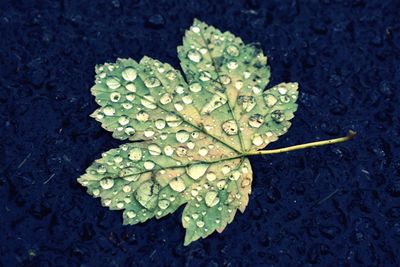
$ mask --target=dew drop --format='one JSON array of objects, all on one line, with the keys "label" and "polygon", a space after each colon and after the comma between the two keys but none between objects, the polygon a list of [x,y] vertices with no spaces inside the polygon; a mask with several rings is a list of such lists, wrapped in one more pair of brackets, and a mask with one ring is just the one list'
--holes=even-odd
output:
[{"label": "dew drop", "polygon": [[127,193],[131,192],[132,188],[130,185],[127,185],[123,186],[122,190],[126,193]]},{"label": "dew drop", "polygon": [[199,218],[199,214],[198,213],[194,213],[191,215],[194,220],[198,219]]},{"label": "dew drop", "polygon": [[285,120],[285,116],[281,110],[276,110],[271,113],[271,117],[275,122],[279,123]]},{"label": "dew drop", "polygon": [[237,181],[241,176],[241,172],[237,170],[236,170],[232,172],[229,177],[230,180]]},{"label": "dew drop", "polygon": [[142,110],[140,111],[136,114],[136,119],[141,122],[145,122],[149,120],[149,114],[146,112]]},{"label": "dew drop", "polygon": [[153,76],[151,77],[147,77],[144,81],[145,86],[149,88],[153,88],[157,87],[161,85],[161,83],[159,79]]},{"label": "dew drop", "polygon": [[248,123],[251,127],[255,128],[259,128],[264,122],[264,117],[260,114],[255,114],[251,116],[250,117]]},{"label": "dew drop", "polygon": [[116,204],[117,208],[122,209],[124,207],[124,203],[123,202],[119,202]]},{"label": "dew drop", "polygon": [[158,207],[163,210],[167,209],[170,205],[170,202],[169,201],[164,199],[165,200],[160,200],[158,203]]},{"label": "dew drop", "polygon": [[167,145],[167,146],[164,147],[164,151],[165,155],[170,156],[173,154],[174,150],[172,146]]},{"label": "dew drop", "polygon": [[107,116],[111,116],[115,114],[115,109],[111,106],[105,106],[102,110],[105,115]]},{"label": "dew drop", "polygon": [[111,178],[108,177],[101,179],[100,182],[99,181],[101,187],[106,190],[112,188],[114,185],[114,180]]},{"label": "dew drop", "polygon": [[170,183],[169,184],[172,189],[177,192],[183,192],[186,188],[185,184],[182,178],[178,177],[177,177],[173,179],[172,179]]},{"label": "dew drop", "polygon": [[177,76],[175,71],[171,70],[169,71],[165,74],[168,80],[172,80],[171,81],[175,79],[176,77]]},{"label": "dew drop", "polygon": [[207,180],[210,181],[214,181],[217,177],[215,173],[213,172],[208,172],[206,175]]},{"label": "dew drop", "polygon": [[128,102],[123,102],[125,103],[122,103],[123,108],[128,110],[132,108],[134,106],[132,104]]},{"label": "dew drop", "polygon": [[188,132],[185,130],[181,130],[176,133],[176,139],[179,143],[183,143],[187,141],[188,140],[190,136],[189,132]]},{"label": "dew drop", "polygon": [[136,92],[136,86],[132,83],[128,83],[125,87],[128,91],[132,92]]},{"label": "dew drop", "polygon": [[116,89],[120,87],[121,85],[119,79],[115,77],[111,77],[106,80],[106,85],[111,89]]},{"label": "dew drop", "polygon": [[155,132],[153,131],[154,130],[148,129],[144,131],[144,136],[149,138],[153,136],[154,136]]},{"label": "dew drop", "polygon": [[130,121],[128,117],[123,115],[124,116],[119,117],[118,119],[118,123],[123,126],[127,125],[129,122]]},{"label": "dew drop", "polygon": [[201,87],[200,83],[193,83],[189,86],[189,90],[196,93],[200,92],[202,89],[202,85]]},{"label": "dew drop", "polygon": [[168,94],[170,93],[167,93],[163,94],[160,98],[160,103],[164,105],[168,104],[169,102],[170,104],[173,98],[172,95]]},{"label": "dew drop", "polygon": [[183,94],[185,92],[184,87],[179,85],[179,87],[178,85],[175,89],[175,92],[178,94]]},{"label": "dew drop", "polygon": [[142,150],[139,148],[132,148],[129,153],[129,159],[133,161],[138,161],[142,159]]},{"label": "dew drop", "polygon": [[192,189],[191,191],[191,195],[194,197],[198,196],[199,193],[197,189]]},{"label": "dew drop", "polygon": [[101,165],[98,166],[96,171],[100,174],[102,174],[106,173],[107,170],[105,166]]},{"label": "dew drop", "polygon": [[155,127],[160,130],[165,128],[166,124],[165,120],[161,119],[159,119],[155,121]]},{"label": "dew drop", "polygon": [[100,190],[96,188],[96,190],[95,188],[92,192],[93,196],[96,196],[94,197],[99,196],[100,192]]},{"label": "dew drop", "polygon": [[187,56],[190,60],[196,63],[200,62],[202,60],[202,56],[199,51],[192,49],[188,51]]},{"label": "dew drop", "polygon": [[104,199],[103,202],[104,206],[110,206],[112,202],[111,199]]},{"label": "dew drop", "polygon": [[233,120],[228,120],[222,124],[222,128],[224,132],[228,135],[236,135],[238,132],[238,128],[237,123]]},{"label": "dew drop", "polygon": [[131,102],[135,99],[136,96],[133,94],[127,94],[126,97],[127,100]]},{"label": "dew drop", "polygon": [[186,95],[182,97],[182,101],[186,104],[190,104],[194,101],[193,100],[192,96],[188,95]]},{"label": "dew drop", "polygon": [[207,170],[209,166],[210,165],[206,164],[200,163],[201,164],[196,164],[192,165],[187,168],[187,172],[188,176],[195,180],[196,180],[204,175]]},{"label": "dew drop", "polygon": [[222,84],[226,85],[230,83],[231,81],[230,77],[226,75],[222,75],[221,77],[220,75],[220,80]]},{"label": "dew drop", "polygon": [[153,97],[148,95],[149,96],[143,96],[145,97],[141,99],[141,104],[145,107],[151,109],[156,109],[157,107],[154,103],[154,99]]},{"label": "dew drop", "polygon": [[110,94],[110,100],[113,102],[118,102],[120,99],[121,98],[121,94],[118,92],[114,92]]},{"label": "dew drop", "polygon": [[166,121],[169,127],[175,127],[179,126],[182,122],[182,121],[178,116],[174,115],[167,115],[166,117]]},{"label": "dew drop", "polygon": [[196,26],[192,26],[191,29],[194,33],[199,33],[200,32],[200,28]]},{"label": "dew drop", "polygon": [[202,147],[201,149],[200,147],[198,154],[199,152],[199,155],[204,157],[205,156],[208,154],[208,149],[206,147]]},{"label": "dew drop", "polygon": [[274,95],[270,94],[266,94],[265,96],[264,94],[264,101],[267,106],[268,107],[272,107],[276,104],[278,100],[277,99]]},{"label": "dew drop", "polygon": [[116,164],[117,162],[117,164],[122,162],[123,160],[123,158],[121,156],[117,155],[115,155],[113,159]]},{"label": "dew drop", "polygon": [[197,227],[201,228],[204,227],[205,223],[202,221],[197,221],[196,223]]},{"label": "dew drop", "polygon": [[205,202],[208,207],[213,207],[218,204],[220,200],[216,191],[208,191],[205,197]]},{"label": "dew drop", "polygon": [[217,187],[220,191],[221,190],[225,187],[226,183],[225,180],[220,180],[222,181],[218,181],[217,183]]},{"label": "dew drop", "polygon": [[237,100],[239,105],[241,105],[243,110],[247,111],[245,112],[250,112],[256,105],[256,101],[254,97],[252,96],[240,95]]},{"label": "dew drop", "polygon": [[227,45],[226,52],[227,54],[231,56],[235,57],[239,56],[240,53],[238,47],[234,45],[229,45],[228,47]]},{"label": "dew drop", "polygon": [[237,90],[240,90],[243,86],[243,81],[239,80],[235,82],[235,85],[234,85]]},{"label": "dew drop", "polygon": [[135,217],[136,217],[136,213],[132,211],[127,211],[126,213],[127,217],[131,219]]},{"label": "dew drop", "polygon": [[183,146],[179,146],[176,151],[177,156],[182,157],[186,156],[187,152],[187,148]]},{"label": "dew drop", "polygon": [[179,112],[183,110],[184,108],[184,103],[180,101],[179,101],[175,103],[174,104],[174,108]]},{"label": "dew drop", "polygon": [[154,156],[157,156],[161,154],[161,148],[158,146],[154,144],[152,144],[148,146],[149,153]]},{"label": "dew drop", "polygon": [[129,67],[127,68],[123,71],[122,72],[122,77],[127,81],[133,81],[135,80],[137,76],[137,71],[133,68]]},{"label": "dew drop", "polygon": [[287,93],[287,89],[284,87],[278,87],[278,92],[282,95],[288,94]]},{"label": "dew drop", "polygon": [[227,64],[228,69],[234,70],[235,69],[238,67],[238,63],[235,61],[231,61],[227,63]]},{"label": "dew drop", "polygon": [[209,72],[205,71],[204,71],[200,73],[200,77],[199,78],[200,80],[205,82],[210,80],[211,78],[211,74]]},{"label": "dew drop", "polygon": [[147,170],[151,170],[155,167],[155,163],[151,161],[148,161],[144,162],[144,168]]},{"label": "dew drop", "polygon": [[221,170],[224,175],[229,173],[231,170],[230,166],[228,165],[224,165],[221,169]]},{"label": "dew drop", "polygon": [[261,146],[263,143],[264,142],[262,137],[259,135],[255,135],[252,139],[252,143],[257,146]]}]

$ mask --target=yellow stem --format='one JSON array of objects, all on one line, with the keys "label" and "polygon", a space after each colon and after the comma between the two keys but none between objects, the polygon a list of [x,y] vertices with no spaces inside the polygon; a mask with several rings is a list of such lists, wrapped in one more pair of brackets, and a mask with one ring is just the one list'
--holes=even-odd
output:
[{"label": "yellow stem", "polygon": [[307,148],[311,148],[332,144],[343,142],[350,140],[356,135],[356,131],[349,130],[348,134],[346,136],[338,138],[307,143],[298,145],[291,146],[283,148],[268,150],[263,150],[252,152],[245,153],[246,156],[256,155],[260,155],[275,154],[281,153],[298,150]]}]

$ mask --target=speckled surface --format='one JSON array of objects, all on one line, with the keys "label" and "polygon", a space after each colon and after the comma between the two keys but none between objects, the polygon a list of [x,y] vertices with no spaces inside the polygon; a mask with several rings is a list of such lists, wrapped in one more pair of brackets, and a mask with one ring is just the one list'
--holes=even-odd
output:
[{"label": "speckled surface", "polygon": [[[396,1],[190,1],[0,1],[0,266],[290,266],[399,266],[400,220],[399,91],[400,77],[400,3]],[[88,115],[97,107],[89,90],[94,80],[94,65],[122,57],[131,57],[137,60],[146,54],[179,68],[176,49],[194,17],[242,37],[245,42],[259,42],[268,56],[272,72],[271,86],[283,81],[298,81],[301,91],[298,110],[288,133],[270,147],[280,147],[315,140],[342,136],[350,127],[359,133],[354,141],[333,146],[294,152],[287,154],[251,158],[254,172],[253,192],[246,213],[238,215],[222,234],[214,234],[187,247],[182,246],[184,231],[180,224],[180,210],[171,216],[134,226],[122,226],[121,213],[101,207],[99,200],[90,197],[75,180],[102,152],[121,144]]]}]

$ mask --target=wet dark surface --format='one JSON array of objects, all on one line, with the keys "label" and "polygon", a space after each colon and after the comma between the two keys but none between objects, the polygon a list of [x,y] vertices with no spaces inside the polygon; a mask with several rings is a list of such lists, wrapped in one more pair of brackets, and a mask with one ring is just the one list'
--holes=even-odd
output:
[{"label": "wet dark surface", "polygon": [[[121,1],[0,1],[0,216],[0,266],[399,266],[400,222],[400,162],[399,158],[400,130],[399,86],[400,82],[399,48],[400,44],[400,5],[398,1],[246,1]],[[271,86],[283,81],[298,81],[301,91],[298,110],[288,133],[270,147],[277,147],[341,136],[350,128],[359,133],[354,141],[333,146],[295,152],[288,154],[251,158],[254,174],[253,192],[246,213],[238,215],[222,234],[215,234],[188,247],[182,247],[184,233],[180,220],[181,209],[171,216],[134,226],[122,226],[121,213],[101,207],[100,201],[89,196],[75,180],[101,153],[120,144],[88,115],[97,107],[89,90],[94,80],[94,65],[124,57],[140,58],[147,55],[179,67],[176,51],[184,32],[195,17],[242,37],[245,42],[259,42],[268,56],[272,71]]]}]

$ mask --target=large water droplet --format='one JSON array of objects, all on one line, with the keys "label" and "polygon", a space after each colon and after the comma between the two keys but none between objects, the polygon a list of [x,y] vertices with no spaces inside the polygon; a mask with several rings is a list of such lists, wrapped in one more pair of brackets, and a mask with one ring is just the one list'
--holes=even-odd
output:
[{"label": "large water droplet", "polygon": [[120,87],[121,85],[119,79],[115,77],[111,77],[106,80],[106,85],[111,89],[116,89]]},{"label": "large water droplet", "polygon": [[161,119],[159,119],[155,121],[155,127],[160,130],[164,128],[165,128],[166,124],[165,120]]},{"label": "large water droplet", "polygon": [[132,211],[127,211],[126,214],[128,218],[133,219],[135,216],[136,218],[136,213]]},{"label": "large water droplet", "polygon": [[200,147],[198,154],[199,152],[199,155],[204,157],[205,156],[208,154],[208,149],[206,147],[202,147],[201,149]]},{"label": "large water droplet", "polygon": [[228,165],[224,165],[221,169],[221,170],[223,174],[227,174],[231,171],[231,167]]},{"label": "large water droplet", "polygon": [[230,174],[229,179],[235,181],[239,179],[241,175],[241,172],[237,170],[234,171]]},{"label": "large water droplet", "polygon": [[187,168],[187,172],[188,176],[195,180],[196,180],[204,175],[207,170],[209,166],[210,165],[206,164],[200,163],[201,164],[196,164],[192,165]]},{"label": "large water droplet", "polygon": [[276,104],[278,100],[277,99],[274,95],[270,94],[266,94],[265,96],[264,94],[264,101],[267,106],[268,107],[272,107]]},{"label": "large water droplet", "polygon": [[163,210],[167,209],[170,205],[170,202],[169,201],[164,199],[165,200],[160,200],[158,203],[158,207]]},{"label": "large water droplet", "polygon": [[118,123],[123,126],[127,125],[129,122],[130,121],[128,117],[123,115],[124,116],[119,117],[118,119]]},{"label": "large water droplet", "polygon": [[102,110],[105,115],[107,116],[111,116],[115,114],[115,109],[111,106],[105,106]]},{"label": "large water droplet", "polygon": [[185,184],[182,178],[178,177],[177,177],[173,179],[172,179],[169,184],[172,189],[177,192],[183,192],[186,188]]},{"label": "large water droplet", "polygon": [[243,110],[247,111],[245,112],[250,112],[256,105],[256,101],[254,97],[252,96],[240,95],[237,100],[239,105],[241,105]]},{"label": "large water droplet", "polygon": [[113,102],[118,102],[121,98],[121,94],[118,92],[114,92],[110,94],[110,100]]},{"label": "large water droplet", "polygon": [[185,103],[183,104],[191,104],[193,101],[193,99],[191,95],[185,95],[182,97],[182,101]]},{"label": "large water droplet", "polygon": [[136,92],[136,86],[132,83],[130,83],[125,86],[125,87],[128,91],[132,92]]},{"label": "large water droplet", "polygon": [[144,80],[144,82],[145,86],[149,88],[153,88],[157,87],[161,85],[161,83],[159,79],[155,77],[149,77]]},{"label": "large water droplet", "polygon": [[196,93],[201,91],[202,89],[202,85],[201,87],[200,83],[192,83],[189,87],[190,91],[194,92]]},{"label": "large water droplet", "polygon": [[136,132],[134,128],[130,127],[126,127],[125,130],[125,134],[127,134],[129,136],[133,136],[135,133]]},{"label": "large water droplet", "polygon": [[172,146],[167,145],[167,146],[164,147],[164,151],[165,155],[170,156],[173,154],[174,150]]},{"label": "large water droplet", "polygon": [[129,159],[133,161],[138,161],[142,159],[142,150],[139,148],[132,148],[129,153]]},{"label": "large water droplet", "polygon": [[148,121],[149,117],[149,114],[146,112],[142,110],[140,111],[136,114],[136,119],[141,122],[145,122]]},{"label": "large water droplet", "polygon": [[220,200],[216,191],[208,191],[205,197],[205,202],[208,207],[213,207],[218,204]]},{"label": "large water droplet", "polygon": [[197,227],[201,228],[204,227],[205,223],[202,221],[197,221],[196,223]]},{"label": "large water droplet", "polygon": [[238,68],[239,65],[238,64],[236,61],[231,61],[227,63],[227,64],[228,69],[234,70],[234,69]]},{"label": "large water droplet", "polygon": [[137,76],[137,72],[134,68],[130,67],[126,68],[123,72],[122,70],[122,77],[127,81],[133,81],[135,80]]},{"label": "large water droplet", "polygon": [[171,103],[171,102],[173,98],[171,94],[167,93],[163,94],[160,98],[160,103],[164,105],[165,105],[169,103]]},{"label": "large water droplet", "polygon": [[190,136],[189,132],[188,132],[185,130],[181,130],[176,133],[176,138],[179,143],[183,143],[187,141],[188,140]]},{"label": "large water droplet", "polygon": [[148,161],[144,162],[144,168],[147,170],[151,170],[155,167],[155,163],[152,161]]},{"label": "large water droplet", "polygon": [[210,181],[214,181],[217,177],[215,173],[213,172],[208,172],[206,175],[207,180]]},{"label": "large water droplet", "polygon": [[161,154],[161,149],[158,145],[154,144],[152,144],[148,146],[149,153],[154,156],[157,156]]},{"label": "large water droplet", "polygon": [[182,122],[182,121],[178,116],[174,115],[167,115],[166,117],[166,121],[169,127],[175,127],[179,126]]},{"label": "large water droplet", "polygon": [[264,142],[262,137],[259,135],[255,135],[252,139],[252,143],[257,146],[261,146],[263,143]]},{"label": "large water droplet", "polygon": [[149,95],[145,96],[141,99],[141,104],[145,107],[151,109],[156,109],[157,107],[154,102],[154,97],[153,97]]},{"label": "large water droplet", "polygon": [[200,62],[202,60],[202,56],[201,56],[200,52],[199,52],[196,50],[192,49],[188,51],[187,56],[190,60],[196,63]]},{"label": "large water droplet", "polygon": [[112,188],[114,185],[114,180],[111,178],[108,177],[101,179],[100,182],[99,181],[101,187],[106,190]]},{"label": "large water droplet", "polygon": [[238,128],[237,123],[233,120],[228,120],[222,124],[222,128],[224,132],[228,135],[236,135],[238,132]]},{"label": "large water droplet", "polygon": [[248,124],[252,127],[255,128],[259,128],[264,122],[264,117],[260,114],[255,114],[251,116],[250,116]]}]

